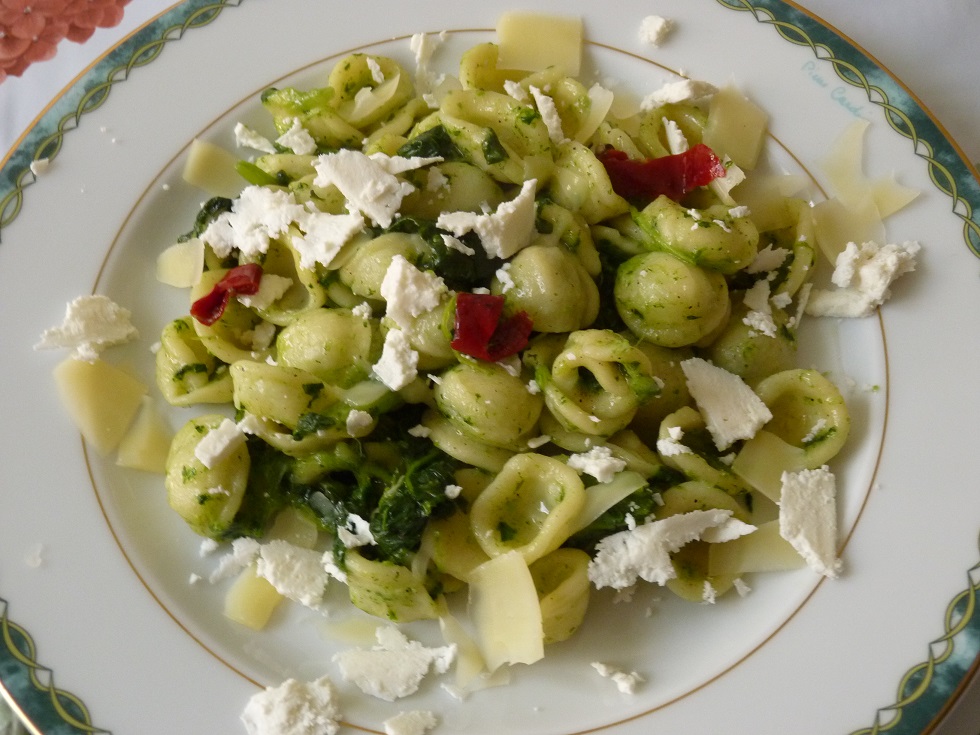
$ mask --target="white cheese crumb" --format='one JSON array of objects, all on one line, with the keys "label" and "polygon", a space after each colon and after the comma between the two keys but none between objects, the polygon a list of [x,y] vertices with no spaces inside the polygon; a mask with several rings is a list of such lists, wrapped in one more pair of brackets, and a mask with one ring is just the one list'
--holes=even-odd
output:
[{"label": "white cheese crumb", "polygon": [[365,60],[374,82],[379,85],[383,83],[385,79],[382,69],[376,60],[369,55]]},{"label": "white cheese crumb", "polygon": [[303,217],[307,211],[303,205],[297,203],[292,193],[261,186],[247,186],[233,203],[231,212],[224,212],[212,221],[201,235],[201,239],[209,245],[219,258],[227,257],[236,248],[244,254],[252,256],[263,254],[268,251],[270,240],[285,234],[291,223]]},{"label": "white cheese crumb", "polygon": [[567,461],[568,466],[578,471],[591,475],[598,481],[602,483],[611,481],[616,474],[626,469],[626,461],[613,456],[610,448],[606,446],[595,446],[586,453],[572,454]]},{"label": "white cheese crumb", "polygon": [[310,155],[316,152],[317,148],[316,142],[310,134],[303,126],[301,122],[298,118],[294,118],[291,127],[276,140],[279,145],[290,150],[299,155]]},{"label": "white cheese crumb", "polygon": [[674,121],[664,117],[662,121],[669,152],[676,155],[685,152],[689,149],[689,144],[679,125]]},{"label": "white cheese crumb", "polygon": [[460,211],[442,213],[437,220],[437,226],[450,232],[457,238],[473,230],[479,236],[485,251],[491,257],[508,259],[529,244],[534,232],[536,178],[525,181],[519,194],[513,199],[500,204],[495,212],[480,214]]},{"label": "white cheese crumb", "polygon": [[751,591],[751,587],[740,578],[735,578],[733,581],[733,586],[737,593],[740,597],[744,597],[748,595]]},{"label": "white cheese crumb", "polygon": [[276,148],[270,140],[242,123],[238,122],[234,129],[234,134],[237,146],[250,148],[264,153],[271,154],[276,153]]},{"label": "white cheese crumb", "polygon": [[288,679],[277,687],[269,687],[250,698],[240,717],[249,735],[335,735],[339,731],[341,714],[335,702],[332,684],[326,676],[311,682],[300,682],[294,679]]},{"label": "white cheese crumb", "polygon": [[651,15],[642,19],[639,31],[639,35],[641,42],[649,44],[656,47],[663,43],[673,29],[673,22],[669,19],[656,15]]},{"label": "white cheese crumb", "polygon": [[759,251],[753,260],[745,269],[747,273],[753,274],[772,271],[780,267],[791,253],[787,248],[774,248],[772,244],[768,244],[766,247]]},{"label": "white cheese crumb", "polygon": [[707,604],[715,604],[717,600],[717,591],[708,579],[706,579],[703,584],[702,601]]},{"label": "white cheese crumb", "polygon": [[860,245],[850,242],[838,256],[831,281],[838,289],[813,289],[806,307],[806,313],[815,316],[854,318],[870,316],[890,295],[890,285],[901,275],[915,270],[917,255],[922,247],[916,242],[880,245],[874,242],[866,242]]},{"label": "white cheese crumb", "polygon": [[386,303],[386,315],[402,329],[411,329],[414,318],[437,307],[448,290],[442,278],[429,272],[419,270],[403,256],[399,254],[394,256],[381,283],[380,292]]},{"label": "white cheese crumb", "polygon": [[303,234],[293,236],[291,240],[292,247],[300,254],[300,267],[307,270],[313,270],[318,263],[328,268],[343,246],[355,235],[364,229],[365,223],[362,215],[358,212],[347,214],[334,214],[318,211],[310,201],[307,205],[307,212],[300,215],[295,222]]},{"label": "white cheese crumb", "polygon": [[214,583],[226,579],[237,574],[250,565],[257,557],[261,549],[261,543],[252,538],[242,537],[232,541],[231,551],[219,560],[218,565],[209,577],[209,582]]},{"label": "white cheese crumb", "polygon": [[210,469],[234,452],[245,442],[245,434],[234,421],[224,418],[218,426],[211,429],[200,441],[195,448],[195,457],[206,467]]},{"label": "white cheese crumb", "polygon": [[206,538],[201,541],[199,549],[199,555],[201,558],[208,556],[218,550],[220,544],[215,540],[210,538]]},{"label": "white cheese crumb", "polygon": [[423,95],[430,93],[436,82],[437,76],[428,68],[435,50],[442,44],[442,39],[439,35],[434,39],[431,34],[417,33],[410,38],[410,48],[415,56],[416,67],[415,82],[417,93]]},{"label": "white cheese crumb", "polygon": [[414,710],[402,712],[387,719],[383,723],[385,735],[423,735],[433,728],[439,723],[432,711],[422,710]]},{"label": "white cheese crumb", "polygon": [[500,284],[500,293],[505,294],[506,293],[515,287],[515,283],[509,273],[509,269],[510,263],[505,263],[502,267],[495,272],[495,276]]},{"label": "white cheese crumb", "polygon": [[441,236],[446,247],[449,249],[455,250],[469,256],[475,255],[476,251],[457,238],[450,235],[443,234]]},{"label": "white cheese crumb", "polygon": [[774,320],[770,303],[770,283],[764,279],[759,279],[753,286],[746,290],[743,296],[743,301],[749,311],[743,319],[743,323],[758,332],[772,338],[776,337],[777,328]]},{"label": "white cheese crumb", "polygon": [[519,82],[512,80],[504,80],[503,85],[504,91],[510,96],[519,102],[526,103],[530,101],[530,98],[527,92]]},{"label": "white cheese crumb", "polygon": [[62,325],[47,329],[43,332],[38,343],[34,345],[34,350],[61,348],[71,349],[73,358],[94,363],[103,349],[138,338],[138,332],[130,321],[131,313],[104,295],[82,295],[68,303]]},{"label": "white cheese crumb", "polygon": [[420,438],[425,438],[431,435],[431,429],[421,424],[419,424],[410,428],[407,433],[412,436]]},{"label": "white cheese crumb", "polygon": [[373,371],[380,381],[390,389],[396,391],[406,386],[416,378],[419,356],[417,352],[411,349],[409,342],[404,333],[397,329],[392,329],[386,334],[380,359],[373,366]]},{"label": "white cheese crumb", "polygon": [[616,684],[619,691],[625,694],[631,694],[635,693],[637,685],[643,682],[644,678],[636,672],[625,672],[617,668],[607,664],[599,662],[592,662],[591,666],[600,676],[610,679]]},{"label": "white cheese crumb", "polygon": [[641,103],[641,110],[647,111],[666,104],[693,103],[703,100],[717,93],[718,88],[708,82],[685,79],[680,81],[665,84],[658,90],[644,98]]},{"label": "white cheese crumb", "polygon": [[352,312],[354,315],[366,320],[370,319],[373,315],[371,304],[365,301],[353,307]]},{"label": "white cheese crumb", "polygon": [[647,522],[632,531],[628,530],[609,535],[598,542],[595,555],[588,567],[589,578],[596,588],[609,587],[620,589],[634,585],[639,578],[660,585],[677,576],[669,555],[689,542],[699,539],[708,529],[729,524],[733,519],[731,510],[711,509],[693,511]]},{"label": "white cheese crumb", "polygon": [[537,449],[551,441],[551,436],[546,434],[527,440],[527,447],[530,449]]},{"label": "white cheese crumb", "polygon": [[45,546],[41,543],[36,543],[28,550],[24,557],[24,563],[30,568],[37,569],[43,566],[45,561]]},{"label": "white cheese crumb", "polygon": [[803,470],[793,473],[783,472],[779,515],[780,535],[792,545],[814,571],[831,578],[838,576],[842,565],[836,554],[837,534],[836,485],[834,474],[826,466],[813,470]]},{"label": "white cheese crumb", "polygon": [[284,540],[277,539],[262,545],[258,557],[256,571],[257,576],[266,579],[281,595],[315,609],[320,604],[329,578],[321,563],[322,552],[296,546]]},{"label": "white cheese crumb", "polygon": [[562,129],[562,122],[555,103],[553,99],[536,86],[530,84],[529,89],[548,132],[551,142],[558,147],[568,140]]},{"label": "white cheese crumb", "polygon": [[447,498],[451,500],[458,498],[463,489],[460,485],[452,484],[448,484],[444,489],[444,493]]},{"label": "white cheese crumb", "polygon": [[354,548],[376,544],[375,539],[370,529],[369,521],[354,513],[349,513],[344,527],[337,526],[337,533],[339,540],[343,543],[346,548]]},{"label": "white cheese crumb", "polygon": [[360,437],[366,435],[369,431],[373,423],[373,418],[370,413],[360,410],[354,409],[349,412],[346,421],[346,429],[348,434],[352,437]]},{"label": "white cheese crumb", "polygon": [[704,418],[706,426],[718,450],[724,450],[738,440],[751,438],[773,416],[765,404],[740,377],[701,358],[691,358],[681,362],[681,367],[685,375],[688,388]]},{"label": "white cheese crumb", "polygon": [[365,693],[387,701],[393,701],[415,693],[426,675],[432,670],[438,673],[445,673],[456,657],[456,645],[429,649],[416,641],[411,641],[396,628],[387,626],[377,629],[376,636],[378,644],[370,649],[353,649],[335,654],[332,659],[339,666],[343,679],[353,683]]},{"label": "white cheese crumb", "polygon": [[251,330],[247,330],[242,333],[242,341],[250,346],[252,350],[261,351],[270,347],[276,335],[276,325],[271,322],[262,321]]},{"label": "white cheese crumb", "polygon": [[527,390],[529,394],[533,395],[537,395],[541,393],[540,387],[536,380],[532,379],[527,383]]},{"label": "white cheese crumb", "polygon": [[359,151],[344,149],[319,156],[314,165],[317,174],[314,180],[316,186],[334,185],[346,197],[349,207],[359,211],[374,223],[382,227],[389,227],[405,196],[413,191],[414,187],[388,171],[380,159],[372,158]]}]

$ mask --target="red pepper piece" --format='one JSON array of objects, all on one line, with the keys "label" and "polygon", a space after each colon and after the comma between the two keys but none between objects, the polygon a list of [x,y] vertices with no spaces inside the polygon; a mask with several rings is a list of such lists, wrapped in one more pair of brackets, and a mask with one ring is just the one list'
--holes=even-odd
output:
[{"label": "red pepper piece", "polygon": [[461,292],[456,297],[455,335],[451,345],[454,350],[478,359],[495,362],[519,352],[527,345],[533,326],[530,317],[522,311],[503,319],[504,296]]},{"label": "red pepper piece", "polygon": [[706,185],[715,179],[726,176],[726,169],[716,154],[706,144],[697,144],[685,152],[642,161],[629,159],[625,152],[610,148],[599,154],[598,158],[606,169],[615,192],[628,200],[649,202],[664,194],[677,202],[695,188]]},{"label": "red pepper piece", "polygon": [[228,271],[209,293],[193,302],[190,311],[191,315],[201,323],[209,326],[221,318],[232,295],[240,294],[251,295],[258,291],[263,272],[261,265],[251,263],[234,267]]}]

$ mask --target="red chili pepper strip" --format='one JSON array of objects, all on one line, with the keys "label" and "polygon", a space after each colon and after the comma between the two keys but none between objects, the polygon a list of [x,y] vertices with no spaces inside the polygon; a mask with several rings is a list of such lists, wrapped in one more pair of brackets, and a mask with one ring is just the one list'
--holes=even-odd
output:
[{"label": "red chili pepper strip", "polygon": [[258,291],[263,272],[261,266],[253,263],[233,267],[215,285],[209,293],[193,302],[190,311],[191,315],[201,323],[209,326],[221,318],[232,295],[240,294],[251,295]]},{"label": "red chili pepper strip", "polygon": [[530,317],[522,311],[503,319],[504,296],[461,292],[456,296],[455,335],[451,345],[454,350],[478,359],[495,362],[519,352],[527,345],[533,326]]},{"label": "red chili pepper strip", "polygon": [[706,185],[715,179],[726,176],[725,166],[714,152],[706,144],[697,144],[684,153],[639,161],[629,159],[625,152],[610,148],[599,154],[598,158],[606,169],[615,192],[630,201],[652,201],[663,194],[677,202],[695,188]]}]

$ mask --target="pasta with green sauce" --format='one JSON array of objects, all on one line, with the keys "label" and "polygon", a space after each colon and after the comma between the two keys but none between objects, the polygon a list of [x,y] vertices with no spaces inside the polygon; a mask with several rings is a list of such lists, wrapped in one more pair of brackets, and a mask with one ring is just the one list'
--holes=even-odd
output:
[{"label": "pasta with green sauce", "polygon": [[[761,229],[724,181],[744,173],[704,143],[711,99],[654,104],[617,118],[603,95],[555,67],[530,73],[497,69],[497,44],[481,44],[463,55],[457,76],[423,95],[409,70],[391,58],[356,53],[338,62],[319,89],[268,89],[261,98],[277,137],[260,157],[237,165],[244,180],[241,196],[208,200],[185,239],[203,242],[205,269],[191,293],[191,310],[164,328],[157,358],[157,384],[171,405],[203,409],[177,434],[167,461],[166,487],[171,506],[197,533],[221,541],[264,536],[285,510],[302,515],[345,578],[353,605],[396,623],[441,616],[445,597],[474,584],[479,600],[492,594],[505,570],[525,569],[544,643],[567,639],[582,624],[594,587],[607,586],[594,575],[594,558],[610,539],[673,516],[709,511],[749,525],[775,519],[781,474],[822,467],[842,448],[849,430],[848,408],[829,379],[795,365],[797,330],[814,258],[806,207],[787,199],[797,221],[774,230]],[[769,416],[753,432],[721,447],[682,367],[703,359],[746,386]],[[705,533],[671,551],[667,568],[649,572],[679,596],[697,601],[728,591],[738,574],[711,572],[710,556],[725,543]]]}]

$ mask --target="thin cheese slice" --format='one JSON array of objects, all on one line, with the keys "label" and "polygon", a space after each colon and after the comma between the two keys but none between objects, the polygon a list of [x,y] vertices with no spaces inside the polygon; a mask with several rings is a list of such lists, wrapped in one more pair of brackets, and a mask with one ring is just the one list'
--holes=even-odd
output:
[{"label": "thin cheese slice", "polygon": [[191,144],[182,174],[184,181],[205,191],[214,196],[234,198],[240,194],[244,184],[236,169],[238,159],[230,152],[219,146],[204,140],[194,139]]},{"label": "thin cheese slice", "polygon": [[497,24],[497,38],[499,46],[497,68],[530,71],[540,71],[552,66],[558,67],[565,75],[576,76],[580,73],[583,41],[583,24],[581,18],[527,12],[511,11],[502,13]]},{"label": "thin cheese slice", "polygon": [[140,408],[143,396],[147,393],[147,387],[126,372],[100,359],[93,362],[71,359],[66,359],[55,368],[54,377],[60,397],[69,414],[83,436],[103,457],[116,449]]},{"label": "thin cheese slice", "polygon": [[806,563],[789,542],[781,536],[778,519],[759,525],[754,532],[724,543],[710,545],[708,551],[708,576],[737,575],[755,572],[768,572],[790,570],[803,567]]},{"label": "thin cheese slice", "polygon": [[703,135],[703,142],[713,149],[718,155],[727,155],[738,166],[749,171],[754,168],[761,152],[768,124],[768,116],[766,112],[745,97],[731,86],[721,90],[712,97],[707,126]]},{"label": "thin cheese slice", "polygon": [[143,396],[141,408],[134,423],[124,436],[119,445],[116,463],[120,466],[161,474],[165,473],[165,464],[174,433],[150,396]]},{"label": "thin cheese slice", "polygon": [[518,663],[532,664],[544,657],[544,636],[539,599],[528,566],[519,551],[509,551],[482,564],[472,571],[469,580],[469,605],[472,619],[476,628],[476,636],[488,670],[492,672],[502,665]]}]

